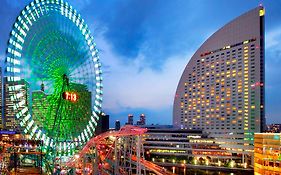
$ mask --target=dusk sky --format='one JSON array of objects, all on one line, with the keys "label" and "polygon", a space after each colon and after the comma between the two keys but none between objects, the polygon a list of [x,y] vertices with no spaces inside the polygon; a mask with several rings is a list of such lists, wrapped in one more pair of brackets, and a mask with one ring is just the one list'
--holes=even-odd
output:
[{"label": "dusk sky", "polygon": [[[270,0],[266,1],[256,0],[235,0],[231,1],[225,0],[105,0],[69,0],[70,4],[77,10],[88,25],[95,39],[97,47],[100,51],[100,59],[102,63],[104,91],[104,97],[103,110],[110,115],[110,126],[113,127],[115,120],[120,120],[122,125],[126,122],[128,114],[133,114],[136,122],[142,112],[146,115],[148,124],[172,124],[172,112],[174,95],[181,75],[186,65],[193,54],[208,37],[231,20],[263,3],[266,10],[265,19],[266,43],[265,47],[266,101],[266,113],[267,123],[281,123],[281,0]],[[23,0],[1,0],[0,11],[0,56],[4,61],[7,43],[12,26],[18,14],[31,1]]]}]

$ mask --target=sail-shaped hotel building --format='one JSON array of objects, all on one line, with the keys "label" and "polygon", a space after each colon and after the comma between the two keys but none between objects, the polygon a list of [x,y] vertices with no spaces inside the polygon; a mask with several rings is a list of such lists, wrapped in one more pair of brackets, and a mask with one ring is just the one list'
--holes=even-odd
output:
[{"label": "sail-shaped hotel building", "polygon": [[264,42],[264,17],[265,9],[260,6],[238,17],[221,28],[206,40],[190,59],[180,79],[175,96],[173,114],[173,126],[186,129],[200,129],[214,137],[224,148],[235,154],[241,153],[253,152],[253,143],[254,133],[263,131],[265,124],[265,93],[264,89],[265,85]]}]

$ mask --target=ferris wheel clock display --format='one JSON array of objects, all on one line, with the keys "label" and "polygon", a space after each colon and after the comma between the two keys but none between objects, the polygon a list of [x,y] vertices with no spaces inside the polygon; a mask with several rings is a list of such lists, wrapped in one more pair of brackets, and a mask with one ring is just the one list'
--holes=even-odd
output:
[{"label": "ferris wheel clock display", "polygon": [[7,54],[5,64],[5,72],[4,76],[5,86],[15,116],[24,132],[31,138],[43,140],[46,147],[58,149],[62,155],[71,155],[73,150],[78,144],[82,144],[88,141],[93,135],[101,112],[102,96],[102,77],[101,66],[93,37],[90,32],[87,25],[78,13],[68,3],[61,0],[35,0],[25,7],[17,18],[13,26],[8,43]]}]

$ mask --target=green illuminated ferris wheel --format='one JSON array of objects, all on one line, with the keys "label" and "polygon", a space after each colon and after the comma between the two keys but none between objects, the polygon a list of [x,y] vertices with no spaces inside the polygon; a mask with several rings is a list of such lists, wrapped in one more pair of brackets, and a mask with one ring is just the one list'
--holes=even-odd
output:
[{"label": "green illuminated ferris wheel", "polygon": [[8,91],[10,101],[13,105],[14,116],[20,121],[20,126],[29,137],[43,140],[46,146],[56,148],[65,155],[72,154],[72,150],[79,144],[85,143],[93,136],[101,110],[102,96],[102,87],[101,66],[94,40],[89,30],[87,25],[78,13],[68,3],[61,0],[35,0],[25,7],[17,18],[10,35],[8,43],[7,55],[5,63],[5,87]]}]

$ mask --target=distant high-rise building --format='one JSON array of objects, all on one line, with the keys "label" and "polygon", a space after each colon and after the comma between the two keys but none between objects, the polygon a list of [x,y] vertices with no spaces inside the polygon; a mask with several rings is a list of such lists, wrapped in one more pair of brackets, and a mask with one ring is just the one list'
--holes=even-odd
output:
[{"label": "distant high-rise building", "polygon": [[281,131],[281,124],[269,124],[271,125],[267,125],[267,132],[276,133],[280,133]]},{"label": "distant high-rise building", "polygon": [[139,119],[136,123],[136,125],[141,125],[141,121]]},{"label": "distant high-rise building", "polygon": [[102,133],[107,132],[109,129],[109,115],[107,115],[103,113],[102,113],[99,115],[100,117],[98,121],[98,122],[96,129],[96,133],[94,134],[98,135]]},{"label": "distant high-rise building", "polygon": [[128,116],[128,120],[127,124],[132,125],[133,125],[133,118],[134,118],[132,114],[129,114]]},{"label": "distant high-rise building", "polygon": [[136,125],[145,125],[146,123],[146,118],[144,114],[142,114],[141,113],[140,118],[136,123]]},{"label": "distant high-rise building", "polygon": [[[24,80],[23,79],[17,82],[8,82],[6,77],[5,79],[4,77],[4,129],[7,130],[11,131],[22,132],[23,130],[20,126],[20,121],[16,118],[16,114],[20,111],[26,107],[28,107],[29,99],[29,83]],[[11,96],[15,94],[19,94],[19,96],[13,101],[11,100]],[[18,85],[19,88],[17,89],[12,90],[11,86],[15,86],[13,85]],[[16,109],[14,103],[16,103],[21,104]]]},{"label": "distant high-rise building", "polygon": [[265,115],[264,110],[265,106],[264,89],[265,84],[264,59],[264,8],[260,6],[235,19],[220,29],[207,39],[191,58],[184,71],[179,82],[176,93],[174,102],[173,119],[174,126],[186,129],[201,129],[209,133],[228,150],[234,153],[253,152],[253,140],[255,132],[263,132],[265,129]]},{"label": "distant high-rise building", "polygon": [[105,132],[109,130],[109,115],[105,115],[101,118],[102,122],[102,132]]},{"label": "distant high-rise building", "polygon": [[140,125],[146,125],[146,118],[145,114],[141,114],[140,117]]},{"label": "distant high-rise building", "polygon": [[0,130],[3,130],[4,128],[4,121],[3,118],[4,120],[3,116],[4,117],[2,113],[3,111],[3,105],[2,107],[3,103],[2,101],[3,97],[2,98],[3,93],[2,90],[3,92],[2,77],[2,69],[0,66],[0,89],[1,87],[0,94],[0,108],[1,106],[0,111],[1,116],[0,119]]},{"label": "distant high-rise building", "polygon": [[121,125],[119,120],[116,120],[115,125],[115,130],[120,130]]}]

